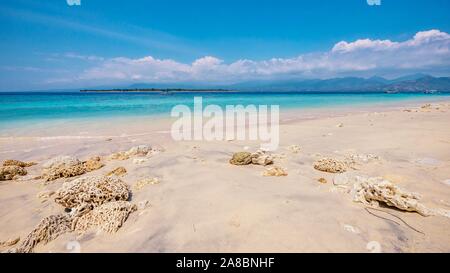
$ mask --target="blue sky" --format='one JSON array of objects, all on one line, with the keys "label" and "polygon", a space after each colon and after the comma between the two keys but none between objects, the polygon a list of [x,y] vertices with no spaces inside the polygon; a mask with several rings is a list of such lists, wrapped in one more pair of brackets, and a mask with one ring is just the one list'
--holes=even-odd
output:
[{"label": "blue sky", "polygon": [[2,0],[0,7],[0,91],[87,87],[92,86],[129,84],[136,82],[197,82],[222,83],[266,79],[296,79],[347,76],[379,76],[393,77],[411,73],[424,72],[439,76],[448,76],[450,71],[449,41],[450,25],[450,0],[381,0],[381,6],[369,6],[366,0],[278,1],[215,0],[166,1],[81,0],[81,6],[69,6],[65,0]]}]

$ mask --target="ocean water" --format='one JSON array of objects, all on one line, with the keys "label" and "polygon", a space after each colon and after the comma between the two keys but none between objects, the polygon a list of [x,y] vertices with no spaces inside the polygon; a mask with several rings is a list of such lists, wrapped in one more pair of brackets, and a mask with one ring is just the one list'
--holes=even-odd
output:
[{"label": "ocean water", "polygon": [[360,107],[366,105],[382,105],[393,104],[404,101],[432,101],[441,99],[450,98],[450,94],[395,94],[373,93],[324,93],[320,94],[302,93],[288,93],[228,92],[171,93],[167,94],[157,93],[144,93],[140,92],[130,93],[115,92],[111,93],[52,92],[6,92],[0,94],[0,128],[12,128],[43,121],[81,119],[144,116],[164,116],[168,117],[173,106],[183,104],[192,107],[195,96],[201,96],[203,100],[203,105],[214,104],[221,106],[242,104],[243,105],[279,105],[281,110],[299,108],[299,109],[337,107],[341,106],[348,107]]}]

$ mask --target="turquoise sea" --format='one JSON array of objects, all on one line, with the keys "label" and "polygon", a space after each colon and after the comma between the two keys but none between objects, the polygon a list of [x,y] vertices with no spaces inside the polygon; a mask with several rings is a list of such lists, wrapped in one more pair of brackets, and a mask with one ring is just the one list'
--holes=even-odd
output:
[{"label": "turquoise sea", "polygon": [[346,107],[395,104],[404,101],[428,101],[450,98],[450,94],[417,94],[351,93],[285,93],[273,92],[269,93],[255,92],[214,92],[172,93],[166,94],[160,93],[124,92],[98,93],[64,92],[2,92],[0,96],[0,128],[12,127],[41,121],[100,118],[105,118],[143,116],[168,116],[173,106],[180,104],[184,104],[192,107],[194,96],[201,96],[204,104],[216,104],[220,106],[241,104],[246,105],[252,104],[257,105],[280,105],[281,112],[285,109],[301,108]]}]

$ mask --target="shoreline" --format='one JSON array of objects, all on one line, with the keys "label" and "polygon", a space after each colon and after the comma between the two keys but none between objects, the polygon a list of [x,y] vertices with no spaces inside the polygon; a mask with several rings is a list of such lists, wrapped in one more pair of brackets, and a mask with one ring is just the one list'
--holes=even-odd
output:
[{"label": "shoreline", "polygon": [[[132,115],[114,116],[108,117],[104,116],[86,117],[81,117],[65,119],[60,118],[31,121],[19,121],[19,126],[12,122],[4,127],[0,127],[0,139],[18,137],[25,137],[35,133],[44,132],[42,137],[50,132],[49,129],[55,131],[62,129],[67,129],[80,128],[84,126],[89,127],[96,123],[103,127],[116,126],[122,123],[125,125],[130,123],[135,126],[139,123],[144,124],[148,122],[154,123],[156,128],[163,128],[158,131],[166,131],[171,129],[165,125],[175,119],[170,117],[170,113],[159,113],[149,115]],[[298,120],[298,121],[359,113],[378,112],[397,110],[403,107],[418,107],[424,104],[431,103],[445,103],[450,101],[449,97],[436,98],[429,97],[422,99],[410,99],[399,101],[391,101],[384,105],[382,102],[372,103],[364,103],[356,105],[313,106],[304,108],[288,107],[280,108],[280,125],[287,121]],[[101,128],[103,132],[108,128]],[[115,135],[108,135],[105,137],[112,137]],[[50,134],[55,135],[53,131]],[[155,130],[150,130],[154,133]],[[77,137],[77,134],[72,137]],[[16,134],[18,131],[20,135]]]}]

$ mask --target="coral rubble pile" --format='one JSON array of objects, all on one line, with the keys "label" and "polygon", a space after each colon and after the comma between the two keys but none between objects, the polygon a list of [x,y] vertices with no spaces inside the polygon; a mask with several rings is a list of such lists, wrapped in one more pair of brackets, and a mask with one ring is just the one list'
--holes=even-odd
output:
[{"label": "coral rubble pile", "polygon": [[273,163],[273,157],[263,151],[257,151],[256,153],[244,152],[240,152],[234,153],[232,157],[229,162],[230,164],[235,165],[248,165],[252,164],[257,165],[262,165],[264,166],[269,165]]},{"label": "coral rubble pile", "polygon": [[104,231],[109,233],[116,232],[123,224],[131,213],[137,210],[137,206],[127,201],[130,195],[127,185],[117,178],[97,176],[91,176],[77,179],[73,181],[64,183],[62,187],[54,194],[56,203],[60,204],[71,212],[56,215],[52,215],[42,219],[35,229],[23,240],[19,247],[10,252],[32,252],[35,247],[40,243],[47,243],[62,234],[75,231],[75,232],[82,233],[93,227],[97,227]]},{"label": "coral rubble pile", "polygon": [[137,210],[137,206],[127,201],[117,201],[103,204],[86,213],[77,219],[74,225],[74,230],[80,233],[83,233],[91,228],[96,227],[108,233],[113,233],[117,231],[123,224],[128,218],[129,214]]},{"label": "coral rubble pile", "polygon": [[63,213],[58,215],[52,215],[45,218],[41,220],[41,221],[33,231],[28,234],[26,238],[22,241],[20,245],[16,250],[16,252],[23,253],[28,253],[33,251],[34,247],[40,243],[44,243],[45,244],[55,239],[60,235],[72,231],[72,217]]},{"label": "coral rubble pile", "polygon": [[141,145],[133,147],[127,151],[122,151],[114,153],[109,156],[109,159],[114,160],[126,160],[134,156],[150,156],[156,153],[160,152],[160,150],[155,148],[153,148],[147,145]]},{"label": "coral rubble pile", "polygon": [[314,168],[317,170],[330,173],[341,173],[346,172],[349,168],[349,164],[346,162],[335,159],[329,158],[322,158],[314,163]]},{"label": "coral rubble pile", "polygon": [[88,160],[84,162],[83,163],[85,167],[86,171],[86,172],[90,172],[96,170],[97,170],[103,167],[105,165],[101,162],[101,158],[97,156],[95,157],[93,157]]},{"label": "coral rubble pile", "polygon": [[229,162],[233,165],[248,165],[252,163],[252,154],[249,152],[237,152],[236,154],[235,152]]},{"label": "coral rubble pile", "polygon": [[22,167],[14,165],[9,165],[11,166],[4,166],[0,167],[0,181],[11,180],[15,179],[18,176],[23,176],[27,174],[27,171]]},{"label": "coral rubble pile", "polygon": [[37,164],[34,162],[21,162],[23,161],[8,159],[10,160],[5,160],[0,168],[0,181],[11,180],[15,180],[19,176],[23,176],[27,175],[26,167],[32,166]]},{"label": "coral rubble pile", "polygon": [[59,156],[48,161],[44,164],[44,168],[41,177],[46,181],[51,181],[55,180],[59,178],[65,178],[72,177],[84,174],[86,171],[85,167],[81,161],[76,158],[67,156]]},{"label": "coral rubble pile", "polygon": [[18,166],[23,168],[32,166],[38,164],[34,162],[24,162],[16,160],[6,160],[3,162],[3,166]]},{"label": "coral rubble pile", "polygon": [[255,153],[252,154],[252,164],[256,165],[260,165],[264,166],[268,165],[273,164],[273,157],[263,151],[260,150]]},{"label": "coral rubble pile", "polygon": [[44,168],[41,177],[43,179],[46,181],[52,181],[61,178],[66,178],[78,176],[101,168],[105,165],[101,161],[100,157],[94,157],[88,160],[83,162],[76,158],[68,156],[59,156],[48,161],[44,164]]}]

